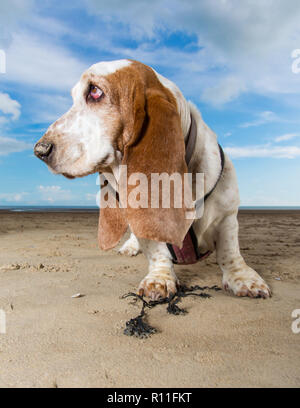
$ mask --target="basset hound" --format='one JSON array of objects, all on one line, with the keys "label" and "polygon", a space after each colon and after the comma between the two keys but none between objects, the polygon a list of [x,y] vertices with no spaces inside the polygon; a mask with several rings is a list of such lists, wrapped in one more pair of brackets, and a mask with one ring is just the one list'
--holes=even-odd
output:
[{"label": "basset hound", "polygon": [[[204,122],[196,106],[186,100],[177,86],[150,67],[131,59],[96,63],[85,71],[72,90],[73,105],[68,112],[50,126],[45,134],[34,147],[35,154],[46,163],[52,172],[73,178],[99,172],[112,176],[104,181],[103,190],[109,185],[116,194],[115,204],[100,208],[99,227],[99,244],[101,249],[106,250],[116,246],[129,227],[131,233],[130,237],[119,250],[120,254],[135,255],[142,251],[148,259],[149,272],[139,285],[139,293],[154,299],[169,296],[177,291],[179,281],[174,272],[174,263],[184,260],[186,248],[190,251],[192,244],[199,258],[216,250],[217,261],[223,273],[223,288],[238,296],[269,297],[271,292],[268,286],[255,270],[247,265],[240,253],[238,238],[238,220],[239,194],[235,172],[232,162],[219,146],[216,135]],[[149,196],[145,205],[130,205],[124,192],[124,183],[120,183],[121,172],[126,167],[125,181],[137,173],[143,175],[146,181],[156,174],[192,174],[192,190],[196,173],[204,174],[202,216],[195,217],[195,201],[176,206],[172,201],[169,207],[163,205],[160,197],[156,206],[151,205],[151,188],[147,185]],[[172,197],[183,192],[183,188],[170,188]],[[128,182],[127,193],[133,193],[133,183]],[[192,144],[187,140],[193,138]]]}]

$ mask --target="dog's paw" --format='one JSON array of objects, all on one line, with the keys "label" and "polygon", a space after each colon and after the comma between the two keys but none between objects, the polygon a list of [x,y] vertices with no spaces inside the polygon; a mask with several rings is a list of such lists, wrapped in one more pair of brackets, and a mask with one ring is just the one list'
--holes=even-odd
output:
[{"label": "dog's paw", "polygon": [[223,288],[228,291],[232,292],[235,296],[247,296],[253,298],[263,298],[265,299],[271,297],[271,291],[269,287],[261,277],[251,268],[247,268],[247,269],[232,273],[227,273],[223,278]]},{"label": "dog's paw", "polygon": [[123,245],[119,250],[118,253],[122,255],[132,256],[136,256],[137,255],[141,252],[139,244],[136,238],[134,237],[135,238],[130,237]]},{"label": "dog's paw", "polygon": [[170,276],[169,278],[145,277],[141,282],[139,286],[138,291],[139,295],[148,297],[152,300],[157,300],[163,298],[169,297],[177,292],[177,287],[179,286],[179,282]]}]

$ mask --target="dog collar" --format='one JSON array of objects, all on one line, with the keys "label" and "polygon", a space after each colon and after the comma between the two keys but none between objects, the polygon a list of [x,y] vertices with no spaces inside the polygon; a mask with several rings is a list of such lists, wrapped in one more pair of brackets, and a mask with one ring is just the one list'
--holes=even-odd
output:
[{"label": "dog collar", "polygon": [[190,162],[193,153],[195,148],[197,132],[197,127],[196,122],[192,114],[190,115],[191,119],[190,127],[185,142],[185,160],[187,165],[187,167]]},{"label": "dog collar", "polygon": [[[197,238],[193,228],[193,226],[191,226],[184,239],[182,249],[174,245],[167,243],[167,246],[172,257],[173,263],[183,265],[193,264],[205,258],[211,254],[211,251],[208,251],[203,254],[200,253]],[[189,165],[196,144],[197,128],[196,121],[191,113],[191,122],[188,134],[185,141],[185,149],[186,151],[185,158],[187,166]],[[218,144],[220,154],[221,166],[221,170],[217,179],[212,189],[202,198],[195,203],[196,210],[202,205],[212,193],[216,187],[220,179],[223,172],[225,161],[225,156],[222,147]]]}]

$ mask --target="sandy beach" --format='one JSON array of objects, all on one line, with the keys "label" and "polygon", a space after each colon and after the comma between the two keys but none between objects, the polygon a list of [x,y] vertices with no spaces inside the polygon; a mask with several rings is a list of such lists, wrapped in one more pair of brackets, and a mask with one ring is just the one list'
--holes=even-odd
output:
[{"label": "sandy beach", "polygon": [[[103,253],[97,247],[97,230],[98,216],[97,212],[49,213],[0,212],[0,308],[6,312],[7,328],[6,334],[0,334],[0,387],[300,387],[300,335],[292,332],[292,311],[300,308],[300,211],[245,211],[239,213],[241,250],[247,262],[261,274],[273,290],[273,297],[269,300],[232,297],[223,291],[213,292],[210,299],[187,297],[180,304],[189,311],[184,317],[167,314],[165,305],[161,305],[148,312],[148,322],[159,330],[151,338],[143,339],[125,336],[123,332],[126,321],[139,313],[140,305],[120,296],[136,289],[140,281],[146,274],[147,262],[142,254],[132,258],[118,255],[117,249]],[[221,285],[221,274],[213,254],[201,263],[186,267],[176,267],[177,276],[185,285]],[[72,298],[77,292],[85,296]]]}]

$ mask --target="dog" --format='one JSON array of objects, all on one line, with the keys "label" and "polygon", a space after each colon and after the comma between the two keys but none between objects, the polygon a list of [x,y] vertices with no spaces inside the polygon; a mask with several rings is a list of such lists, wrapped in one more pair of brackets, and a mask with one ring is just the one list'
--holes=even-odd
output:
[{"label": "dog", "polygon": [[[133,256],[143,251],[148,260],[149,272],[139,285],[138,293],[154,300],[170,296],[176,292],[180,284],[174,270],[174,253],[183,249],[192,231],[199,255],[216,251],[217,262],[223,273],[222,287],[235,295],[267,298],[271,296],[271,290],[257,272],[246,264],[240,252],[238,238],[238,220],[239,194],[235,170],[231,161],[218,144],[216,135],[204,122],[196,106],[186,100],[177,86],[150,67],[140,62],[128,59],[96,63],[86,70],[72,90],[73,106],[60,118],[52,124],[34,147],[34,154],[46,163],[52,172],[70,178],[81,177],[93,173],[110,174],[113,181],[109,183],[117,195],[116,205],[100,208],[99,225],[99,244],[101,249],[106,250],[116,246],[129,227],[131,232],[130,237],[120,249],[119,253]],[[171,174],[204,173],[204,193],[203,214],[200,218],[186,217],[188,206],[164,208],[161,204],[157,208],[124,206],[124,193],[120,187],[120,169],[127,168],[127,179],[136,172],[143,173],[148,181],[152,174]],[[192,147],[186,140],[191,138],[192,127],[194,132]],[[187,149],[190,157],[186,161]]]}]

